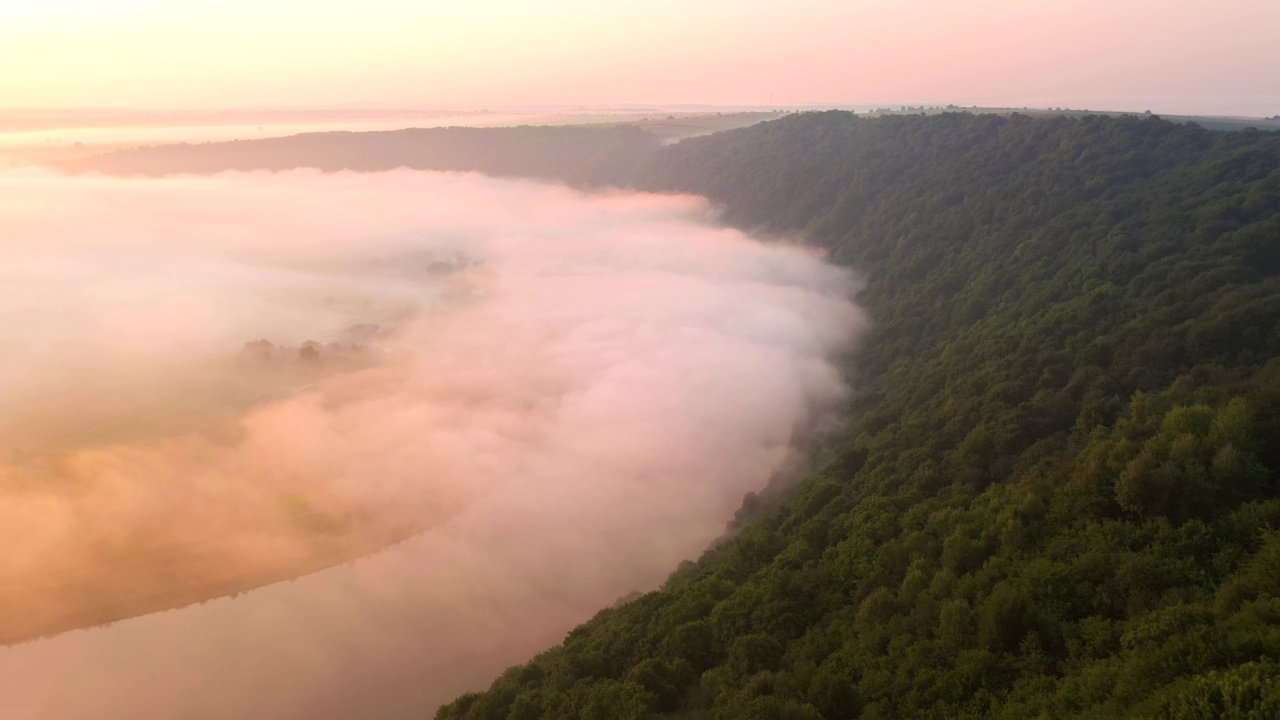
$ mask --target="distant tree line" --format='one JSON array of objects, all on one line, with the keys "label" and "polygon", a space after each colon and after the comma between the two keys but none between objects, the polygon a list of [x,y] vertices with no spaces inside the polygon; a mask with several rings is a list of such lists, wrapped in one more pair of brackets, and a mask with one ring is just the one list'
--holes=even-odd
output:
[{"label": "distant tree line", "polygon": [[558,127],[524,126],[509,128],[478,128],[456,127],[360,132],[329,132],[302,134],[287,137],[198,144],[174,144],[134,148],[66,163],[60,167],[73,171],[94,171],[122,175],[208,174],[225,171],[282,170],[307,167],[328,171],[376,171],[402,168],[447,171],[475,171],[497,176],[517,176],[559,181],[582,186],[600,185],[633,172],[636,166],[658,149],[662,141],[637,126],[574,126]]}]

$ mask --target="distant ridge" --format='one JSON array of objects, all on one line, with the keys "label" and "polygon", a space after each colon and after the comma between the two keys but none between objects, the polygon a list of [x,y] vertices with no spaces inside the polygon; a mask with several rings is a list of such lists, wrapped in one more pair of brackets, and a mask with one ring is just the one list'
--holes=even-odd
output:
[{"label": "distant ridge", "polygon": [[659,138],[635,126],[522,126],[507,128],[476,128],[454,127],[388,131],[311,133],[277,138],[194,144],[172,144],[122,150],[57,166],[74,172],[93,171],[119,175],[209,174],[225,171],[282,170],[307,167],[328,171],[376,171],[400,168],[448,171],[475,171],[497,176],[517,176],[560,181],[576,185],[598,185],[628,175],[662,143]]}]

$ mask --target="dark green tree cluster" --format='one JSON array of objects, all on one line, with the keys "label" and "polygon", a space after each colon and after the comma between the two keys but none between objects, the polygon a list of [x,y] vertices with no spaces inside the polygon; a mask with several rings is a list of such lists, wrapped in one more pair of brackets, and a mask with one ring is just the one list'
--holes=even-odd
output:
[{"label": "dark green tree cluster", "polygon": [[846,370],[860,394],[847,408],[852,429],[786,503],[757,513],[735,536],[678,569],[662,588],[600,613],[557,646],[438,711],[439,720],[521,720],[579,718],[804,720],[860,718],[1071,717],[1280,718],[1280,134],[1226,133],[1146,118],[1039,119],[957,114],[869,119],[834,112],[807,114],[685,142],[659,151],[629,180],[642,188],[702,193],[723,206],[727,222],[779,234],[798,233],[867,276],[863,301],[875,325]]}]

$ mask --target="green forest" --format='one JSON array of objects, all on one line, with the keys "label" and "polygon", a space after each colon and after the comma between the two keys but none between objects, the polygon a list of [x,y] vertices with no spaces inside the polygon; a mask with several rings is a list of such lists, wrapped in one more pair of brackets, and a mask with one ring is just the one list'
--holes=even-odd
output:
[{"label": "green forest", "polygon": [[777,720],[1030,717],[1280,718],[1280,159],[1280,133],[1223,132],[1146,117],[1037,118],[956,113],[867,119],[843,112],[805,113],[659,148],[628,145],[624,161],[592,161],[617,173],[606,180],[642,189],[700,193],[722,206],[725,223],[775,236],[800,236],[866,277],[861,297],[875,326],[844,367],[854,388],[845,434],[819,450],[819,468],[778,503],[746,501],[735,534],[674,571],[663,587],[602,611],[551,649],[437,711],[438,720],[637,720],[653,718]]}]

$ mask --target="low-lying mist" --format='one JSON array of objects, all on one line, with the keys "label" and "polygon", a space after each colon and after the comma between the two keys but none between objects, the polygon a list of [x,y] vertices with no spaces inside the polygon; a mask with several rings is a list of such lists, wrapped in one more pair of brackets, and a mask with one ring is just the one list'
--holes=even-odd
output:
[{"label": "low-lying mist", "polygon": [[[847,390],[834,364],[864,326],[852,277],[805,248],[760,241],[714,224],[714,212],[701,198],[621,193],[586,195],[561,187],[467,175],[405,171],[365,174],[310,172],[131,179],[11,171],[0,175],[0,316],[6,328],[0,377],[0,585],[11,589],[0,625],[21,636],[28,621],[45,630],[80,618],[106,620],[176,605],[347,560],[419,531],[386,559],[358,563],[346,580],[395,603],[346,608],[341,648],[315,646],[319,629],[282,620],[256,642],[340,655],[321,669],[271,666],[314,700],[332,693],[364,658],[407,658],[413,646],[432,661],[416,693],[438,701],[533,651],[625,592],[652,589],[682,559],[695,557],[720,533],[747,491],[759,490],[784,463],[798,430],[814,425]],[[252,690],[221,686],[248,655],[271,655],[192,636],[166,650],[108,658],[82,707],[108,717],[129,682],[180,664],[209,684],[204,694],[190,684],[149,696],[148,703],[202,700],[204,708],[230,707],[219,692],[275,695],[270,680]],[[33,664],[21,684],[30,714],[73,713],[54,675]],[[85,644],[116,627],[57,639]],[[288,717],[297,706],[272,706],[271,717]],[[242,697],[235,714],[261,708]]]}]

